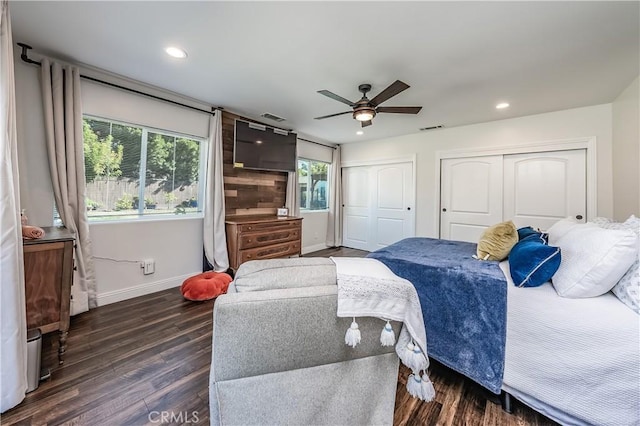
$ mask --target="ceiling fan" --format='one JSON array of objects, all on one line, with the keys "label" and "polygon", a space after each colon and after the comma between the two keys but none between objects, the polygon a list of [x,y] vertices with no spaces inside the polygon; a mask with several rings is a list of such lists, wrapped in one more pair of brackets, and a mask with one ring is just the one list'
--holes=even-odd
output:
[{"label": "ceiling fan", "polygon": [[417,114],[423,107],[390,107],[378,106],[383,102],[409,88],[410,86],[403,82],[397,80],[381,92],[371,100],[367,99],[367,94],[371,89],[371,84],[363,84],[359,85],[358,89],[363,95],[361,99],[356,102],[352,102],[327,90],[321,90],[317,92],[321,94],[348,105],[352,107],[352,111],[347,111],[314,118],[318,120],[351,113],[353,114],[353,118],[361,122],[362,127],[366,127],[372,124],[372,119],[379,113]]}]

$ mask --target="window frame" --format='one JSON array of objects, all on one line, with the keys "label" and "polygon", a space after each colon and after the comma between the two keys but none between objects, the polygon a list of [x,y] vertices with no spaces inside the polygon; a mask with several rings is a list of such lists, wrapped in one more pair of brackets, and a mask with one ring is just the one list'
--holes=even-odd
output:
[{"label": "window frame", "polygon": [[[325,164],[327,165],[326,196],[326,208],[322,209],[314,209],[303,207],[301,203],[301,198],[298,202],[300,208],[300,212],[302,213],[329,212],[329,205],[331,186],[330,188],[331,171],[332,163],[320,160],[313,159],[304,157],[298,157],[297,162],[296,173],[298,173],[298,177],[297,188],[298,194],[300,194],[299,165],[299,161],[304,161],[308,163],[310,172],[311,168],[311,163],[313,162]],[[309,204],[311,200],[311,193],[310,188],[307,188],[306,193]]]},{"label": "window frame", "polygon": [[[82,119],[101,121],[123,126],[136,127],[142,129],[141,141],[139,189],[138,196],[138,200],[144,200],[144,194],[146,181],[148,134],[154,133],[176,138],[181,138],[190,139],[198,142],[200,147],[199,152],[199,160],[198,175],[199,179],[198,198],[199,204],[203,207],[198,211],[181,214],[157,213],[153,213],[145,212],[144,206],[144,202],[138,204],[137,212],[132,214],[119,216],[115,215],[107,217],[93,216],[88,216],[89,224],[97,223],[101,224],[146,221],[171,220],[198,219],[204,217],[204,201],[206,181],[206,161],[209,148],[208,139],[190,134],[175,132],[141,124],[130,123],[125,121],[107,118],[96,115],[83,113]],[[85,171],[85,185],[86,183],[86,169]],[[83,141],[83,152],[84,150],[84,139]]]}]

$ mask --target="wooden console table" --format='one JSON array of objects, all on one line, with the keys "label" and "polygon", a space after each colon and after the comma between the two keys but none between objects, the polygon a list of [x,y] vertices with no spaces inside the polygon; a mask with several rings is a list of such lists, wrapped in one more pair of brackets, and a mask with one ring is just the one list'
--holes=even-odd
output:
[{"label": "wooden console table", "polygon": [[251,260],[267,259],[292,256],[301,254],[301,226],[302,218],[289,216],[285,217],[280,217],[269,215],[254,215],[250,216],[227,216],[226,223],[227,246],[229,257],[230,267],[235,270],[244,262]]},{"label": "wooden console table", "polygon": [[70,310],[71,288],[73,277],[73,255],[74,237],[65,227],[44,227],[45,234],[44,238],[31,240],[23,239],[24,257],[25,290],[27,329],[39,328],[43,334],[59,330],[59,344],[58,353],[59,363],[62,364],[70,322]]}]

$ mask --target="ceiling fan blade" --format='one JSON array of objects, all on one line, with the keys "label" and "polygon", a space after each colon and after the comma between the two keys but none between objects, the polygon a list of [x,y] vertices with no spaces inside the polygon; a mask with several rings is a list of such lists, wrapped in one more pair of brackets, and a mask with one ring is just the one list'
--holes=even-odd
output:
[{"label": "ceiling fan blade", "polygon": [[333,99],[346,104],[350,106],[355,106],[355,103],[348,100],[327,90],[321,90],[317,92],[326,96]]},{"label": "ceiling fan blade", "polygon": [[399,80],[397,80],[389,86],[371,100],[370,103],[374,107],[394,96],[409,88],[410,86]]},{"label": "ceiling fan blade", "polygon": [[344,111],[346,112],[342,112],[328,115],[314,118],[317,120],[324,119],[336,116],[353,113],[353,111]]},{"label": "ceiling fan blade", "polygon": [[361,125],[362,128],[372,125],[372,121],[370,120],[366,121],[363,121]]},{"label": "ceiling fan blade", "polygon": [[379,107],[375,109],[377,113],[390,113],[411,114],[418,114],[422,108],[423,107]]}]

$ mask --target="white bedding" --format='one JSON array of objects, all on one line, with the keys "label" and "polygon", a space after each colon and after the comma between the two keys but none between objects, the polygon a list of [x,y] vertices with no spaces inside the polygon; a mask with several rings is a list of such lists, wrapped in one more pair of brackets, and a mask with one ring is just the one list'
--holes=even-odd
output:
[{"label": "white bedding", "polygon": [[640,425],[640,317],[610,293],[598,297],[582,299],[571,299],[559,297],[550,283],[534,288],[516,288],[511,280],[507,261],[499,264],[508,280],[508,307],[505,363],[503,389],[538,411],[563,424]]}]

